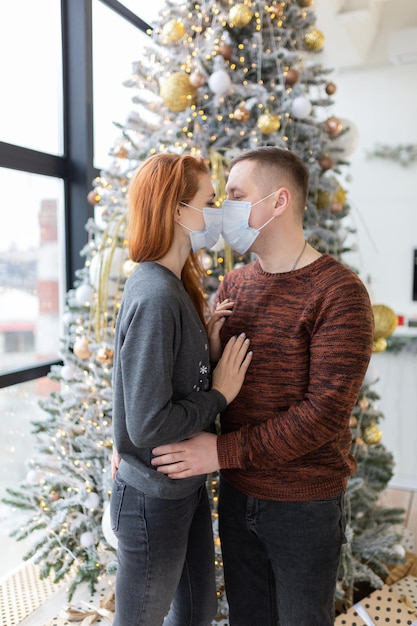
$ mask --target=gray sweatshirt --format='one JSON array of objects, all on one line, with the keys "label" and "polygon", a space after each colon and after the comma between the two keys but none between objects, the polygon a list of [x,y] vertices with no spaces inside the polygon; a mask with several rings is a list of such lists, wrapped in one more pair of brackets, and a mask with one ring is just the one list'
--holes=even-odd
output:
[{"label": "gray sweatshirt", "polygon": [[145,262],[140,264],[126,282],[121,306],[116,323],[113,381],[113,422],[114,444],[121,457],[119,477],[130,485],[151,496],[172,499],[185,497],[205,483],[206,475],[184,479],[173,480],[158,472],[150,463],[154,446],[180,441],[207,428],[214,422],[217,414],[226,408],[226,400],[220,392],[209,389],[210,358],[206,330],[181,281],[170,270],[155,262]]}]

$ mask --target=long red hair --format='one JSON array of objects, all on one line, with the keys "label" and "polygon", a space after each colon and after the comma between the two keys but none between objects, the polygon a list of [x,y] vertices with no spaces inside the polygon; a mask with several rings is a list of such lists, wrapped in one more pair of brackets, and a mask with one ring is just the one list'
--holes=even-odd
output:
[{"label": "long red hair", "polygon": [[[165,154],[158,154],[148,158],[137,170],[130,184],[129,190],[128,245],[130,257],[134,262],[156,261],[164,256],[169,250],[173,242],[175,223],[175,212],[179,203],[184,202],[189,203],[198,191],[200,175],[209,173],[208,167],[202,158],[189,155]],[[205,313],[207,306],[202,289],[203,268],[198,255],[190,252],[181,274],[182,281],[202,321],[206,322]]]}]

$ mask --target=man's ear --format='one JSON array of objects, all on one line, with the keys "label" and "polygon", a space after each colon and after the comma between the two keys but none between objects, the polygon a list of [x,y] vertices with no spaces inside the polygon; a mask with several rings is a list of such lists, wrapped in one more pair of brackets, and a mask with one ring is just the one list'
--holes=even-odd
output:
[{"label": "man's ear", "polygon": [[277,216],[281,215],[286,209],[289,206],[291,198],[291,194],[289,190],[285,187],[280,187],[276,192],[275,202],[274,209],[274,215]]}]

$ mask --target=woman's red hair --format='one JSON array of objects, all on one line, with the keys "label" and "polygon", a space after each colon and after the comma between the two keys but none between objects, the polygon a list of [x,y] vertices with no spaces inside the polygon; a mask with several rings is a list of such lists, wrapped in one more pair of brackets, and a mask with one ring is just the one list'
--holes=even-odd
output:
[{"label": "woman's red hair", "polygon": [[[189,203],[198,191],[200,175],[209,173],[208,167],[202,158],[188,155],[158,154],[147,159],[136,172],[130,184],[129,193],[128,244],[130,257],[134,262],[155,261],[161,258],[169,251],[174,238],[175,214],[178,204],[182,202]],[[205,324],[206,301],[201,287],[204,271],[198,256],[190,252],[182,271],[181,279],[201,319]]]}]

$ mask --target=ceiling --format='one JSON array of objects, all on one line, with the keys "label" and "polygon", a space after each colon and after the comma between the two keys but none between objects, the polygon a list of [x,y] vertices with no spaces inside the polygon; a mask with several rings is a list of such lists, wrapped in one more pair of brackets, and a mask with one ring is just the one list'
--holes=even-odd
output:
[{"label": "ceiling", "polygon": [[317,18],[316,26],[325,36],[325,45],[320,55],[324,64],[338,70],[372,67],[390,64],[407,63],[417,63],[417,0],[315,0],[313,7]]}]

